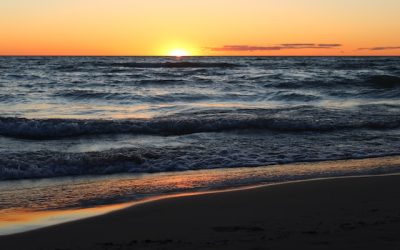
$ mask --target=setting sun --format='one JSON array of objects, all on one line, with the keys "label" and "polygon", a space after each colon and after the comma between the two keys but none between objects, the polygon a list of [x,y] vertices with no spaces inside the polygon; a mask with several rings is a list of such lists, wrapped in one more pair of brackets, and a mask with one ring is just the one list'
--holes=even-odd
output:
[{"label": "setting sun", "polygon": [[188,51],[187,51],[183,49],[175,49],[169,52],[169,56],[181,57],[188,56],[189,56],[189,55]]}]

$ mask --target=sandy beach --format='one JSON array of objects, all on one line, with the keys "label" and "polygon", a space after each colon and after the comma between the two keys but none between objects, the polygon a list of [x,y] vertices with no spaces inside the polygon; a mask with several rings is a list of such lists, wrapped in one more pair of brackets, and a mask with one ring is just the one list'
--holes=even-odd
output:
[{"label": "sandy beach", "polygon": [[105,215],[19,234],[0,237],[1,249],[14,250],[52,249],[265,249],[400,249],[400,175],[391,176],[361,177],[305,181],[234,191],[170,198],[145,203]]}]

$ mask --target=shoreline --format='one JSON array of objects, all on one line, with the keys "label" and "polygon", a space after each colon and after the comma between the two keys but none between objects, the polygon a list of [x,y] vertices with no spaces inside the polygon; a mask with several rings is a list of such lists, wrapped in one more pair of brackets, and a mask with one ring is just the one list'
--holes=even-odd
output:
[{"label": "shoreline", "polygon": [[[243,199],[249,199],[245,196],[266,196],[275,200],[270,202],[275,203],[283,198],[269,193],[280,193],[284,192],[295,193],[306,187],[311,194],[306,195],[308,201],[314,203],[320,200],[310,196],[316,196],[311,192],[320,192],[317,190],[312,190],[308,186],[315,188],[327,186],[334,197],[339,192],[343,192],[336,198],[340,200],[340,195],[347,195],[338,184],[343,183],[348,186],[352,183],[355,183],[355,188],[359,189],[361,184],[363,189],[367,189],[384,191],[387,187],[388,183],[394,187],[400,187],[400,174],[388,174],[390,175],[356,176],[337,177],[307,180],[300,180],[283,183],[278,183],[239,188],[240,189],[214,191],[191,194],[183,194],[173,197],[161,197],[153,200],[140,202],[140,203],[123,209],[102,215],[27,232],[5,236],[0,236],[0,244],[8,247],[7,249],[37,249],[39,246],[28,246],[23,243],[29,239],[45,237],[50,234],[55,237],[49,242],[40,242],[40,249],[52,249],[56,247],[64,248],[67,243],[64,233],[70,233],[69,237],[77,237],[80,239],[79,244],[87,245],[89,249],[104,249],[104,245],[97,246],[92,244],[97,239],[96,235],[103,235],[98,240],[110,239],[107,249],[121,249],[115,247],[125,244],[123,249],[131,249],[124,240],[129,240],[125,237],[131,237],[124,232],[129,229],[144,236],[144,239],[131,239],[130,243],[136,241],[132,246],[148,248],[150,246],[156,247],[161,245],[175,249],[186,248],[175,239],[170,237],[163,239],[161,236],[165,233],[167,235],[172,233],[175,238],[180,235],[184,238],[179,241],[184,243],[185,237],[189,237],[181,229],[171,225],[171,230],[165,231],[155,228],[156,234],[151,229],[150,225],[145,226],[142,230],[139,225],[132,224],[132,217],[142,221],[141,226],[148,223],[154,226],[158,225],[158,220],[165,220],[169,221],[175,219],[181,224],[194,227],[198,224],[209,224],[214,222],[209,217],[213,217],[214,210],[201,215],[205,221],[200,221],[196,218],[192,218],[193,222],[187,222],[178,216],[188,217],[192,211],[183,213],[177,204],[191,207],[195,210],[194,217],[197,211],[202,213],[198,206],[203,207],[209,205],[214,208],[216,203],[220,204],[224,199],[234,204],[236,199],[236,206],[243,207]],[[225,224],[240,224],[230,227],[228,226],[214,227],[206,238],[212,238],[223,235],[228,235],[242,237],[248,237],[267,231],[267,227],[263,226],[259,223],[251,226],[239,226],[244,223],[235,222],[236,220],[249,222],[244,217],[248,216],[252,217],[248,210],[257,210],[257,205],[255,208],[253,202],[260,202],[268,209],[270,209],[267,204],[259,199],[253,200],[250,199],[253,203],[248,203],[249,207],[245,207],[244,214],[235,214],[235,217],[230,217],[230,222],[224,219]],[[393,204],[396,210],[392,216],[397,229],[400,229],[400,201],[393,199]],[[237,242],[233,245],[226,243],[215,249],[236,249],[236,247],[243,244]],[[138,215],[148,214],[147,209],[158,212],[152,216],[147,218],[147,223]],[[205,247],[205,242],[201,241],[194,234],[189,236],[195,238],[198,249]],[[256,217],[262,221],[266,217],[273,220],[272,216],[258,212]],[[85,233],[90,238],[82,238],[76,233],[85,229]],[[349,205],[360,207],[357,203],[357,197]],[[171,206],[175,209],[171,211],[165,210],[165,206]],[[399,199],[400,197],[400,191],[392,190]],[[103,227],[111,223],[113,230]],[[387,201],[382,204],[387,210],[389,205]],[[276,206],[271,209],[276,213],[280,213]],[[350,190],[349,191],[358,193],[358,195],[366,195],[358,191]],[[306,213],[301,216],[313,216],[308,212],[302,211]],[[77,246],[70,245],[68,249],[77,249]],[[283,227],[287,227],[286,223],[291,224],[290,220],[283,223]],[[399,241],[395,240],[396,246],[400,246],[400,237]],[[315,209],[304,204],[300,204],[312,210]],[[371,195],[371,202],[374,202],[375,196]],[[217,211],[216,214],[223,215],[223,211]],[[370,185],[378,182],[381,186]],[[236,211],[237,207],[234,206],[230,208]],[[319,235],[310,231],[310,235]],[[321,216],[320,220],[329,219]],[[370,219],[368,216],[362,220]],[[334,213],[341,212],[330,210]],[[217,215],[216,222],[220,219]],[[335,190],[332,186],[341,190]],[[294,216],[287,213],[286,216]],[[366,221],[360,224],[368,224]],[[131,222],[126,224],[125,220]],[[367,196],[372,192],[367,192]],[[382,194],[383,197],[388,194]],[[220,199],[214,199],[219,196]],[[165,230],[165,226],[161,227]],[[205,201],[206,205],[202,204]]]},{"label": "shoreline", "polygon": [[179,174],[180,173],[187,173],[203,171],[211,171],[220,170],[220,171],[236,169],[253,169],[264,168],[268,167],[271,168],[283,166],[307,165],[320,164],[340,163],[360,161],[375,160],[380,160],[393,159],[400,158],[400,153],[396,153],[394,154],[380,155],[370,156],[339,159],[310,160],[279,163],[266,165],[254,166],[227,167],[215,168],[193,169],[174,171],[148,172],[139,172],[135,173],[119,172],[108,174],[96,174],[74,175],[70,175],[50,177],[29,178],[15,179],[6,179],[0,180],[0,185],[3,183],[13,183],[17,182],[24,183],[34,182],[67,180],[80,179],[85,179],[90,180],[126,177],[129,177],[133,175],[143,176],[146,175],[159,175],[173,173]]},{"label": "shoreline", "polygon": [[[56,208],[42,206],[42,209],[3,209],[0,213],[0,236],[6,236],[21,233],[89,218],[100,216],[143,203],[154,202],[160,200],[177,197],[241,191],[272,186],[321,180],[330,180],[348,178],[400,175],[397,169],[400,164],[400,156],[391,156],[387,157],[332,161],[289,164],[275,167],[267,166],[263,167],[203,170],[174,173],[161,173],[150,175],[142,175],[137,179],[130,180],[127,176],[112,176],[109,183],[105,181],[109,180],[104,177],[93,179],[88,178],[68,180],[64,178],[67,182],[59,182],[44,179],[43,184],[44,194],[34,189],[39,195],[28,197],[20,196],[28,186],[29,182],[24,181],[24,189],[16,193],[9,192],[13,186],[8,186],[0,197],[0,199],[6,201],[8,196],[18,196],[20,200],[24,199],[31,200],[42,199],[41,195],[53,195],[53,191],[59,193],[59,187],[72,189],[79,199],[86,196],[82,191],[82,183],[89,183],[92,191],[87,191],[87,185],[83,189],[90,194],[101,192],[98,188],[108,190],[108,188],[126,189],[130,192],[144,188],[151,188],[162,186],[182,186],[187,188],[179,189],[169,194],[145,193],[139,193],[142,197],[130,197],[131,201],[100,203],[92,206]],[[70,196],[74,194],[67,189],[64,193],[57,194],[57,200],[64,199],[66,194]],[[119,196],[118,193],[107,193],[92,198],[108,196]],[[325,176],[320,173],[325,171],[332,176]],[[133,190],[129,190],[130,186],[141,187]],[[315,175],[308,175],[310,168]],[[70,202],[80,202],[84,201],[75,199]],[[34,182],[36,187],[40,186],[40,182]],[[54,189],[49,192],[51,185],[55,185]],[[256,175],[265,178],[254,179]],[[101,181],[95,184],[96,179]],[[151,183],[152,187],[146,187]],[[21,202],[16,199],[15,203]],[[90,201],[90,197],[85,198]]]}]

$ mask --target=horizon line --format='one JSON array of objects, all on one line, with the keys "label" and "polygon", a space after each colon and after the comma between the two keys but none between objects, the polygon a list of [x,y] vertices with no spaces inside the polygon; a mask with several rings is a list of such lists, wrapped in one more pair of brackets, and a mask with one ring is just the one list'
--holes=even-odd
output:
[{"label": "horizon line", "polygon": [[102,54],[96,55],[86,55],[82,54],[72,55],[62,55],[64,54],[56,55],[28,55],[30,54],[24,55],[1,55],[0,53],[0,57],[164,57],[179,58],[202,57],[400,57],[400,53],[399,55],[193,55],[177,57],[178,56],[160,55],[100,55]]}]

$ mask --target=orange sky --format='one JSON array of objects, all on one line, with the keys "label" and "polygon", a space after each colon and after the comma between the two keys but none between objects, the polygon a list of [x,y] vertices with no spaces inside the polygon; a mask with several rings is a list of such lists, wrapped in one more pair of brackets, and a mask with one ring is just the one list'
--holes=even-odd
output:
[{"label": "orange sky", "polygon": [[0,0],[0,55],[167,55],[174,49],[186,50],[190,55],[400,55],[400,0],[394,0]]}]

